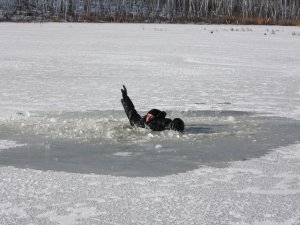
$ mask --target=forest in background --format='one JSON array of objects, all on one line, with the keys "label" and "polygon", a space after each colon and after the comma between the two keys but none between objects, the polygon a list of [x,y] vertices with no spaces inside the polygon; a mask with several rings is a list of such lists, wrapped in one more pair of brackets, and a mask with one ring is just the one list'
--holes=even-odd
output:
[{"label": "forest in background", "polygon": [[54,21],[59,22],[63,21],[78,22],[134,22],[157,23],[214,23],[237,24],[268,24],[291,25],[300,25],[300,0],[0,0],[0,21],[29,22],[41,22]]}]

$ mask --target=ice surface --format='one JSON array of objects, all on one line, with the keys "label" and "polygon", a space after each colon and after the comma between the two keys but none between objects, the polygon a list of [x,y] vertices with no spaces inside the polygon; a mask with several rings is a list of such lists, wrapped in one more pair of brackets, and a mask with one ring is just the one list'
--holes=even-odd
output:
[{"label": "ice surface", "polygon": [[[251,27],[252,32],[241,26],[225,26],[163,25],[165,29],[157,32],[157,25],[79,24],[17,24],[1,23],[1,54],[1,75],[0,79],[1,97],[1,115],[9,117],[16,112],[60,110],[65,111],[101,110],[121,110],[120,97],[120,89],[123,83],[127,85],[129,94],[139,110],[146,111],[154,107],[172,110],[202,110],[223,109],[251,111],[261,111],[297,117],[299,94],[299,51],[299,37],[290,34],[294,31],[298,32],[299,27],[271,27],[279,32],[274,35],[263,35],[270,27]],[[240,30],[232,32],[232,28]],[[210,30],[216,31],[211,35]]]},{"label": "ice surface", "polygon": [[[17,144],[31,143],[22,142],[22,132],[33,133],[33,142],[37,132],[45,132],[37,134],[58,138],[61,117],[49,117],[50,133],[34,112],[45,112],[47,116],[59,111],[63,116],[67,112],[74,112],[83,115],[91,111],[101,112],[122,110],[119,90],[125,83],[138,111],[145,111],[155,107],[172,112],[197,111],[231,111],[264,113],[271,118],[285,117],[284,122],[300,119],[300,51],[300,37],[291,33],[299,33],[299,27],[166,25],[144,24],[23,24],[0,23],[0,122],[6,134],[14,128],[21,132]],[[226,168],[205,167],[162,177],[122,177],[24,169],[7,166],[0,167],[0,224],[7,224],[274,224],[295,225],[300,223],[300,184],[299,143],[274,146],[273,152],[259,158],[235,162]],[[86,126],[84,130],[93,133],[96,127],[88,117],[75,125]],[[82,141],[86,136],[69,125],[71,132],[62,134]],[[132,155],[117,150],[115,157],[125,160]],[[155,151],[163,151],[165,144],[159,142],[152,146]],[[14,133],[10,138],[1,136],[0,140],[8,140],[11,144],[18,135]],[[127,118],[123,117],[116,120],[112,117],[112,122],[125,124]],[[108,132],[105,137],[107,141],[117,136],[112,132]],[[234,116],[230,115],[225,122],[232,124],[236,122]],[[2,149],[2,154],[20,149]],[[148,138],[162,138],[146,132]],[[154,147],[158,144],[162,145],[161,150]]]}]

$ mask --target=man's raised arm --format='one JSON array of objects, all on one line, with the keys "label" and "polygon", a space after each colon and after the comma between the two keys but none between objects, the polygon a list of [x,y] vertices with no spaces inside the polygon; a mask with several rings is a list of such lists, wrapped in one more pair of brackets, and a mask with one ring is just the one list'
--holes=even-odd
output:
[{"label": "man's raised arm", "polygon": [[127,90],[125,86],[126,85],[123,85],[123,89],[121,89],[123,99],[122,97],[121,102],[124,108],[126,114],[130,122],[131,126],[144,127],[145,127],[145,125],[143,119],[137,112],[135,109],[135,107],[131,100],[127,94]]}]

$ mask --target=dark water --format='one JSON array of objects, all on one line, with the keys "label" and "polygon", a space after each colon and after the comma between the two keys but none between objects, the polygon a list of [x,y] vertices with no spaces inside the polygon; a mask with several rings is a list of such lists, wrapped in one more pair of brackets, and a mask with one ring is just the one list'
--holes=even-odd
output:
[{"label": "dark water", "polygon": [[155,132],[143,129],[131,129],[122,111],[95,111],[91,112],[35,113],[30,117],[25,117],[20,113],[18,120],[5,121],[0,124],[0,139],[13,140],[27,145],[0,151],[0,166],[14,166],[20,168],[31,168],[41,170],[51,170],[84,173],[109,174],[119,176],[161,176],[189,171],[204,165],[218,167],[223,167],[234,161],[261,157],[273,149],[295,143],[300,141],[300,121],[291,119],[238,111],[205,111],[167,112],[171,118],[180,117],[186,121],[186,131],[182,134],[173,131]]}]

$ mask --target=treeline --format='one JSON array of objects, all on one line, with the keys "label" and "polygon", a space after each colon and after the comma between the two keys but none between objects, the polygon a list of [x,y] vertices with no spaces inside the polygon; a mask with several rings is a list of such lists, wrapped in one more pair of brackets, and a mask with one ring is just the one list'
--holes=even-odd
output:
[{"label": "treeline", "polygon": [[98,22],[103,21],[126,22],[159,22],[182,23],[194,22],[221,23],[238,23],[261,24],[299,24],[300,16],[300,0],[0,0],[0,20],[5,21],[80,21]]}]

